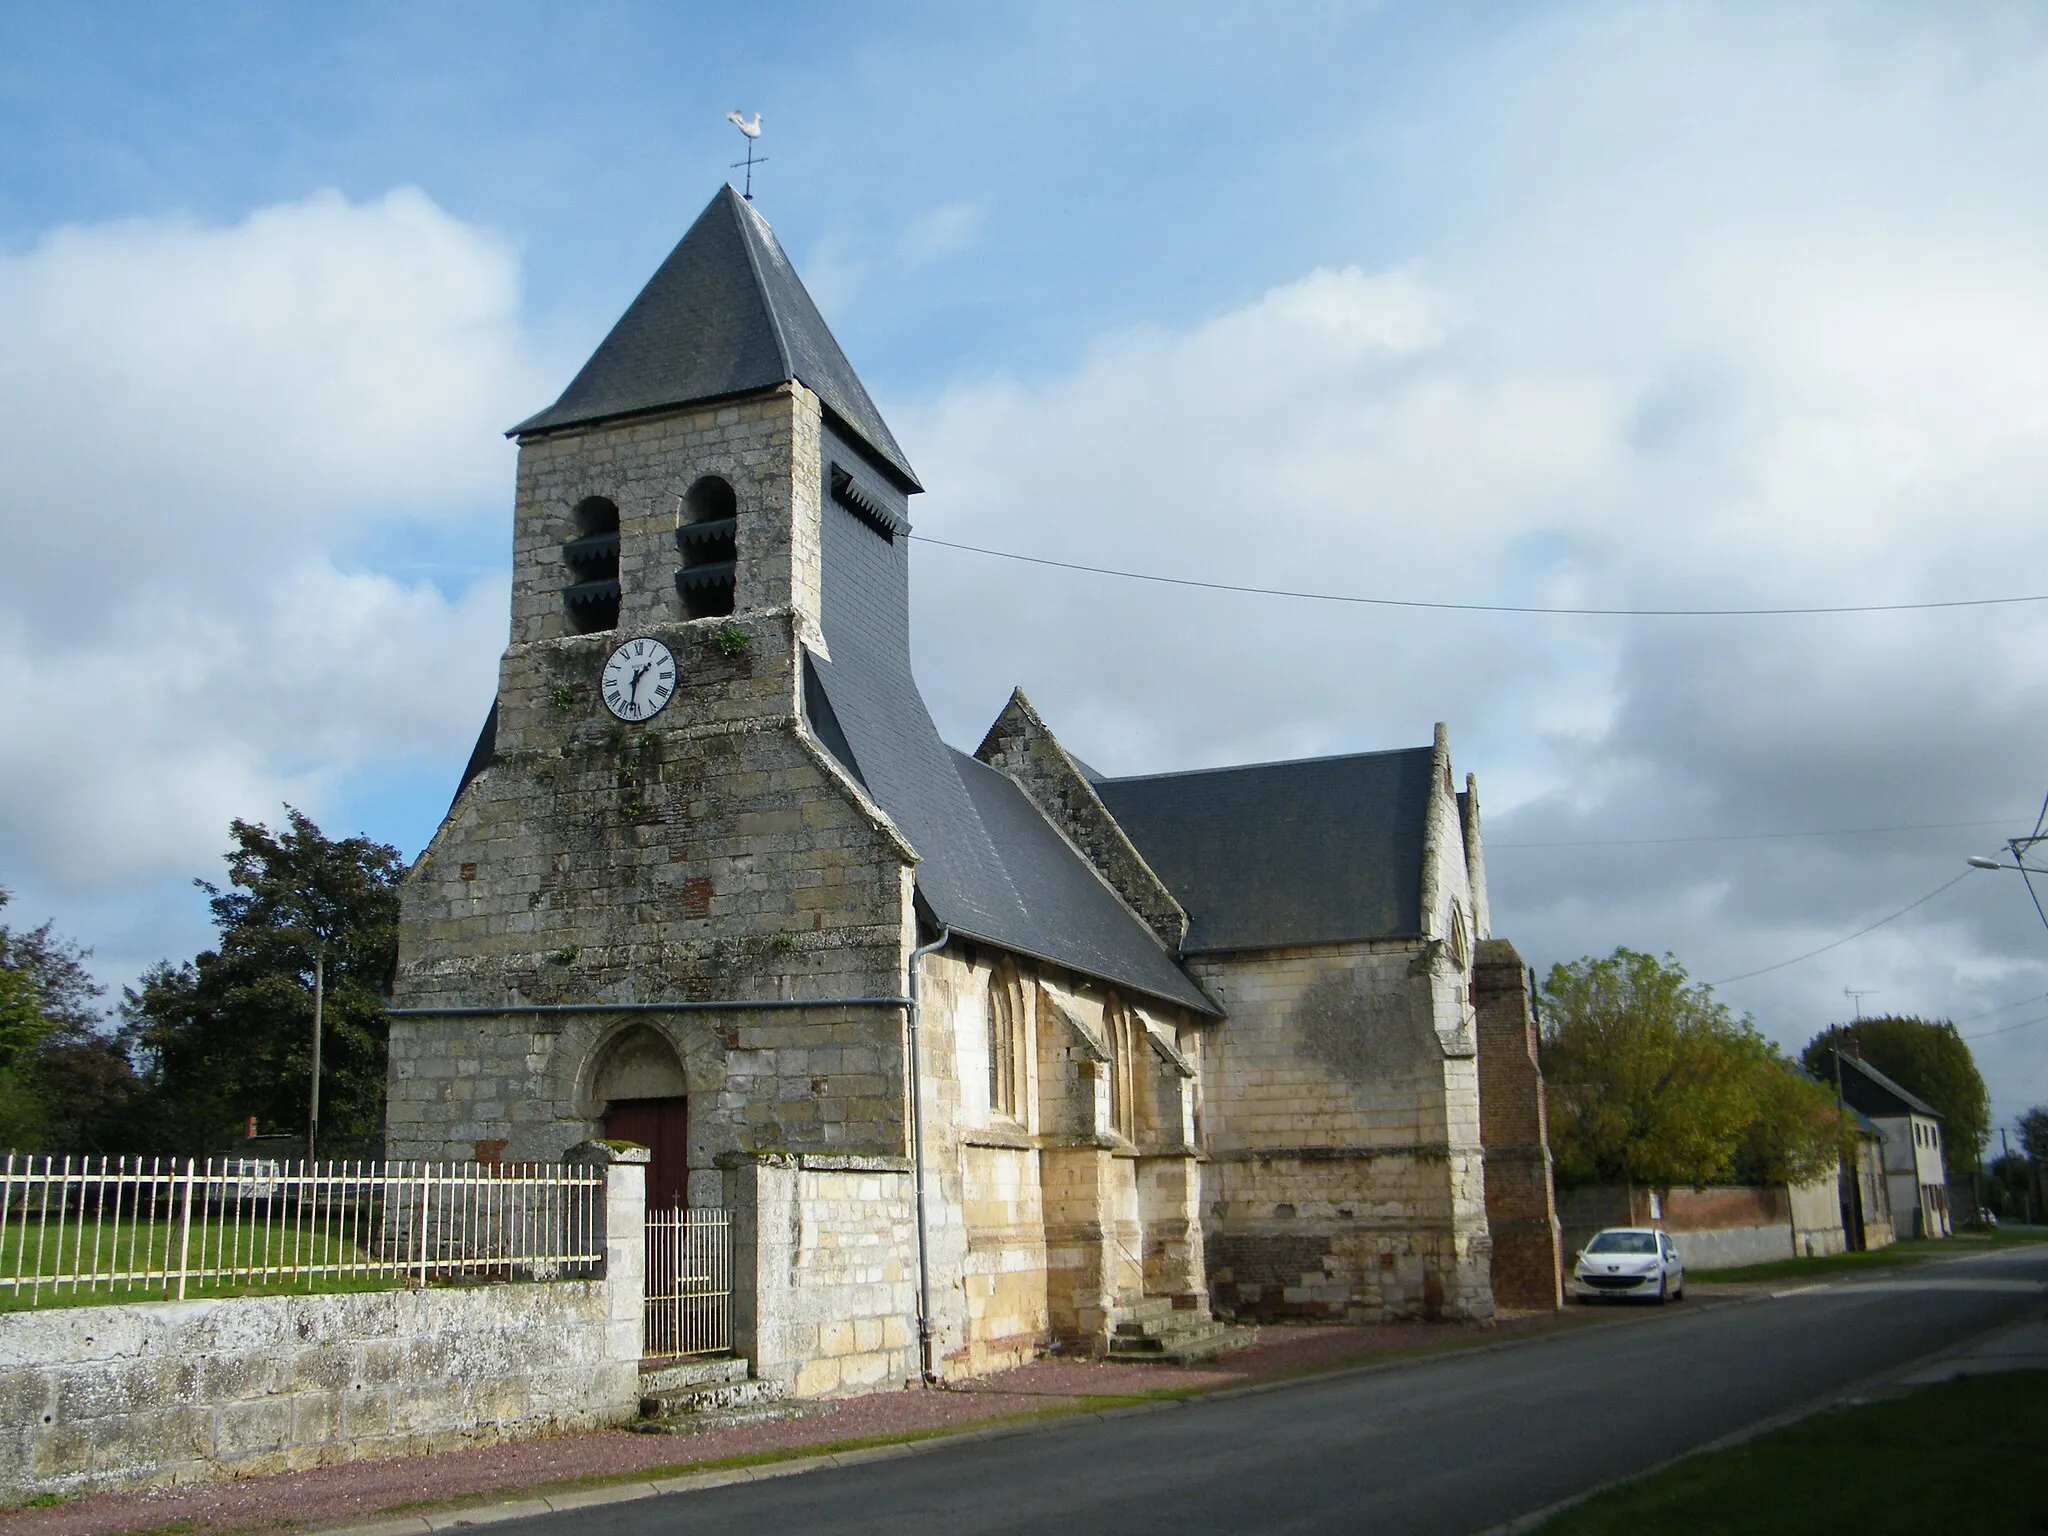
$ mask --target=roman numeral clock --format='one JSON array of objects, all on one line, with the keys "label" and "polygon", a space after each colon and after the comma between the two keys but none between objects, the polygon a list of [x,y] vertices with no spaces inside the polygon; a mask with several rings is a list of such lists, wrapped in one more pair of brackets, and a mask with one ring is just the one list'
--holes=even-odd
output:
[{"label": "roman numeral clock", "polygon": [[617,718],[630,722],[646,721],[658,713],[672,697],[676,684],[676,661],[670,649],[660,640],[649,637],[638,637],[622,642],[607,659],[600,678],[605,705]]}]

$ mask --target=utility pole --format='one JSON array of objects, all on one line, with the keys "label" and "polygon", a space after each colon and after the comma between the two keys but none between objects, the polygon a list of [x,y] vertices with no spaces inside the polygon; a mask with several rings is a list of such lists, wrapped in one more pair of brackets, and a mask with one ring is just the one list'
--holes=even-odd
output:
[{"label": "utility pole", "polygon": [[307,1155],[309,1164],[315,1159],[319,1116],[323,1011],[324,1007],[324,947],[315,950],[315,983],[311,1086]]}]

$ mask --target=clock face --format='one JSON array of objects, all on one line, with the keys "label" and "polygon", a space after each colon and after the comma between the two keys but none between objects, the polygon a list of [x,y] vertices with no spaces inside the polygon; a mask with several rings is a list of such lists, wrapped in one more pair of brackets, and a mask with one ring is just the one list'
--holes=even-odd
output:
[{"label": "clock face", "polygon": [[633,722],[649,720],[663,708],[676,690],[677,666],[670,649],[660,641],[646,636],[623,641],[611,654],[602,671],[601,686],[606,706],[620,719]]}]

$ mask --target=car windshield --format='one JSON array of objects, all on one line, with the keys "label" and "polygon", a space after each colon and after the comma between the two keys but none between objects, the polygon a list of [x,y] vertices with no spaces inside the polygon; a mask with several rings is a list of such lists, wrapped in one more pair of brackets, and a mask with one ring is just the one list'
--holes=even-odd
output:
[{"label": "car windshield", "polygon": [[1619,1231],[1600,1233],[1588,1246],[1587,1253],[1654,1256],[1658,1251],[1657,1239],[1653,1233]]}]

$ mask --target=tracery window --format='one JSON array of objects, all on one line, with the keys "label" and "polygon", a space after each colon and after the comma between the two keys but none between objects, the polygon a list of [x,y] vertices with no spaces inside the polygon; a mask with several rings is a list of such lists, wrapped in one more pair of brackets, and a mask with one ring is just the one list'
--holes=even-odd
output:
[{"label": "tracery window", "polygon": [[1110,1126],[1127,1140],[1135,1141],[1137,1125],[1137,1091],[1139,1076],[1139,1052],[1145,1027],[1133,1012],[1112,994],[1105,1008],[1104,1019],[1110,1054]]},{"label": "tracery window", "polygon": [[1021,1119],[1024,1093],[1022,997],[1014,969],[1007,961],[998,966],[990,981],[986,1001],[986,1017],[990,1107],[993,1114]]}]

